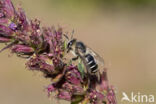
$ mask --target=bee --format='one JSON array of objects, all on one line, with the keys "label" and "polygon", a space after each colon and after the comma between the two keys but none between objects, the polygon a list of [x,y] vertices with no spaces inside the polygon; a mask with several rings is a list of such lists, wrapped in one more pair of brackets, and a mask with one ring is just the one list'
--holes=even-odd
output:
[{"label": "bee", "polygon": [[68,39],[67,46],[67,53],[71,52],[72,53],[74,57],[72,57],[72,60],[75,61],[79,59],[79,57],[82,61],[85,67],[86,71],[85,71],[90,79],[90,82],[96,82],[96,80],[99,84],[101,82],[100,75],[101,72],[102,74],[102,70],[104,67],[104,61],[102,57],[98,54],[95,52],[81,41],[77,40],[78,39],[73,38],[73,35],[69,41],[69,39],[66,35],[64,36]]}]

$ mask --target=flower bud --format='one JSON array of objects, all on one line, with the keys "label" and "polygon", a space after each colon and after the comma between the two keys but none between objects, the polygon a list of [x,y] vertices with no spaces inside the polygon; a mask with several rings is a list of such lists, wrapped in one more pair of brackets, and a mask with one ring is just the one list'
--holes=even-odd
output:
[{"label": "flower bud", "polygon": [[0,43],[5,43],[10,42],[10,39],[2,37],[0,37]]},{"label": "flower bud", "polygon": [[70,101],[71,99],[71,94],[69,92],[61,90],[58,95],[58,98]]},{"label": "flower bud", "polygon": [[51,93],[56,90],[53,84],[52,84],[47,87],[48,95],[49,97]]},{"label": "flower bud", "polygon": [[1,0],[0,3],[1,4],[4,6],[3,9],[6,13],[7,15],[7,17],[13,17],[15,13],[15,10],[13,5],[11,1],[12,0]]},{"label": "flower bud", "polygon": [[12,51],[15,53],[22,53],[27,54],[35,52],[34,51],[34,49],[30,47],[23,45],[15,45],[14,47],[13,45]]}]

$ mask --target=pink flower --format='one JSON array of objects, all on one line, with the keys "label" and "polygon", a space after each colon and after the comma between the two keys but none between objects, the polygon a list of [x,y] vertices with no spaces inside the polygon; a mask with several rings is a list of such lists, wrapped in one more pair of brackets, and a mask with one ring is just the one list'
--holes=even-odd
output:
[{"label": "pink flower", "polygon": [[55,85],[50,84],[52,85],[50,85],[47,87],[48,95],[49,97],[51,93],[57,89],[53,86]]},{"label": "pink flower", "polygon": [[83,81],[82,80],[80,73],[77,68],[76,66],[70,65],[68,68],[68,72],[66,74],[66,80],[71,83],[77,85],[81,85],[79,84]]},{"label": "pink flower", "polygon": [[41,71],[47,74],[47,73],[51,74],[50,73],[54,72],[54,66],[47,63],[48,62],[45,62],[49,60],[45,57],[39,56],[38,57],[32,58],[28,61],[26,65],[30,68],[28,69]]},{"label": "pink flower", "polygon": [[10,18],[14,16],[15,14],[15,10],[13,5],[11,1],[12,0],[1,0],[0,3],[0,5],[2,5],[4,15]]},{"label": "pink flower", "polygon": [[5,43],[10,42],[10,39],[4,37],[0,37],[0,43]]},{"label": "pink flower", "polygon": [[67,82],[65,83],[64,83],[62,88],[70,92],[72,92],[72,94],[80,94],[84,93],[84,91],[82,87],[81,86],[77,86],[69,83]]},{"label": "pink flower", "polygon": [[34,49],[30,47],[23,45],[14,45],[12,48],[12,52],[17,53],[30,54],[34,52]]},{"label": "pink flower", "polygon": [[59,90],[58,98],[70,101],[71,99],[71,94],[69,92],[61,90],[60,92]]},{"label": "pink flower", "polygon": [[111,86],[107,95],[107,97],[109,104],[117,104],[115,93],[113,87]]},{"label": "pink flower", "polygon": [[90,101],[91,103],[94,104],[103,104],[101,103],[105,101],[105,96],[101,93],[96,91],[91,91],[90,95],[89,93]]}]

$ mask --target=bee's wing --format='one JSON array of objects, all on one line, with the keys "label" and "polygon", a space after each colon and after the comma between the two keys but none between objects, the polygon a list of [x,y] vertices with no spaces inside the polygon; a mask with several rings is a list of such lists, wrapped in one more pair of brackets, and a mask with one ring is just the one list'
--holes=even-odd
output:
[{"label": "bee's wing", "polygon": [[97,53],[93,50],[91,48],[87,47],[87,50],[89,54],[90,52],[91,56],[92,54],[95,59],[95,61],[96,61],[101,64],[104,64],[104,61],[102,57]]},{"label": "bee's wing", "polygon": [[101,73],[104,67],[104,61],[102,57],[97,53],[93,50],[87,46],[87,49],[88,53],[89,53],[94,57],[97,64],[98,64],[98,67],[99,69]]}]

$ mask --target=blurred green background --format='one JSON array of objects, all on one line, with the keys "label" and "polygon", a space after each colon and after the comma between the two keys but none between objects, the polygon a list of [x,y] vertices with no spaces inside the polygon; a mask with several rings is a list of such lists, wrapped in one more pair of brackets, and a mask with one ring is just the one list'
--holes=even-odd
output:
[{"label": "blurred green background", "polygon": [[[108,75],[110,83],[115,86],[117,93],[118,104],[121,104],[122,91],[126,92],[130,95],[132,91],[136,93],[141,91],[141,94],[152,94],[156,96],[156,0],[12,0],[16,6],[19,2],[26,12],[27,16],[30,18],[37,18],[41,20],[43,26],[61,26],[65,29],[63,30],[71,32],[74,28],[75,32],[75,37],[83,41],[90,47],[98,53],[104,58],[106,67],[108,68]],[[9,51],[6,51],[0,54],[0,103],[3,104],[54,104],[58,101],[52,99],[50,100],[48,99],[47,94],[44,90],[44,87],[50,83],[50,81],[43,78],[41,74],[39,73],[29,71],[25,68],[25,64],[26,60],[18,58],[14,55],[9,54]],[[1,49],[4,45],[0,45]],[[124,104],[130,104],[125,102],[124,102]],[[68,104],[67,102],[63,104]]]}]

